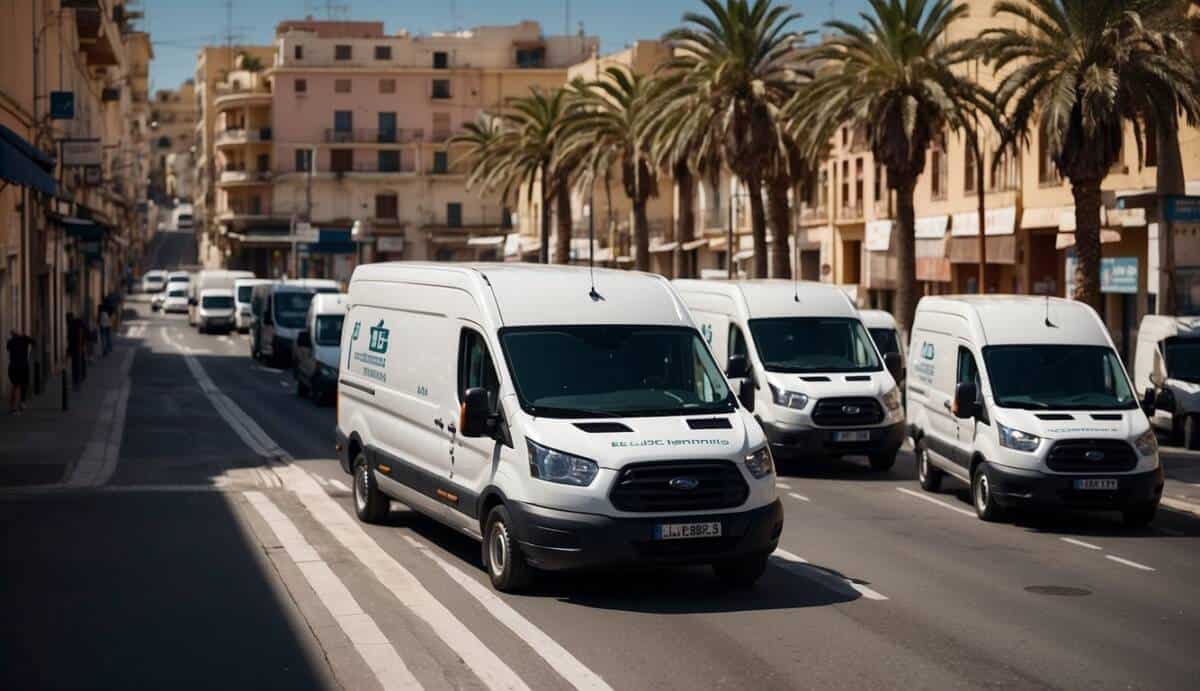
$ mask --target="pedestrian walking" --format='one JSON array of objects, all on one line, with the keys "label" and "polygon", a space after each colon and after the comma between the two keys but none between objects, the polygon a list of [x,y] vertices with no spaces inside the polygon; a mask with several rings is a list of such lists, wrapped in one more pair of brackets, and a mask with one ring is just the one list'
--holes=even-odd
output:
[{"label": "pedestrian walking", "polygon": [[83,375],[84,333],[84,327],[81,320],[69,312],[67,316],[67,330],[68,352],[71,363],[73,389],[79,391]]},{"label": "pedestrian walking", "polygon": [[29,379],[29,352],[35,342],[32,338],[13,330],[7,343],[8,361],[8,375],[12,388],[10,394],[10,413],[17,414],[24,410],[23,403],[24,397],[28,389]]},{"label": "pedestrian walking", "polygon": [[98,322],[103,356],[107,356],[112,351],[112,338],[111,334],[112,328],[112,318],[110,314],[111,308],[107,303],[99,308],[98,313]]}]

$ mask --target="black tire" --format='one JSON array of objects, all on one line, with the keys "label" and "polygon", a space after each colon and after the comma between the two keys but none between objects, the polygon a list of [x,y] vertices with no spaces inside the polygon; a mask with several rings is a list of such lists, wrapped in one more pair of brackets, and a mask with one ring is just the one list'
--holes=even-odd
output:
[{"label": "black tire", "polygon": [[992,480],[990,468],[986,462],[981,462],[976,467],[972,476],[971,489],[972,502],[975,508],[978,517],[982,520],[990,522],[1002,521],[1005,516],[1004,510],[996,501],[991,490],[992,486]]},{"label": "black tire", "polygon": [[521,591],[530,585],[533,575],[532,570],[525,560],[512,528],[511,516],[504,505],[497,505],[489,513],[486,521],[482,549],[483,561],[493,586],[499,591],[512,593]]},{"label": "black tire", "polygon": [[390,499],[379,490],[365,454],[360,453],[355,460],[354,467],[353,496],[356,515],[362,521],[368,523],[380,523],[384,521],[390,512]]},{"label": "black tire", "polygon": [[300,398],[305,398],[310,397],[310,387],[303,382],[298,372],[297,372],[295,377],[296,381],[296,395]]},{"label": "black tire", "polygon": [[712,568],[718,579],[725,585],[732,588],[749,588],[754,586],[768,567],[769,553],[759,553],[739,558],[712,563]]},{"label": "black tire", "polygon": [[898,453],[898,449],[890,451],[874,453],[869,456],[869,463],[872,470],[878,472],[887,472],[894,466]]},{"label": "black tire", "polygon": [[1123,524],[1127,527],[1132,528],[1141,528],[1150,524],[1155,517],[1158,506],[1154,503],[1125,510],[1122,513]]},{"label": "black tire", "polygon": [[940,491],[945,472],[930,463],[927,450],[922,442],[917,442],[914,452],[917,468],[918,481],[923,490],[933,493]]},{"label": "black tire", "polygon": [[1200,415],[1191,414],[1186,417],[1183,423],[1183,447],[1189,450],[1200,450]]}]

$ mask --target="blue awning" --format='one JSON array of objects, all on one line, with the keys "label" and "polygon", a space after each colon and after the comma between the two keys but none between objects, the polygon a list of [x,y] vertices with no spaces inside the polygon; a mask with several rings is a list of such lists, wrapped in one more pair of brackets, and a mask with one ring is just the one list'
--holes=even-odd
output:
[{"label": "blue awning", "polygon": [[22,186],[34,189],[48,195],[53,195],[56,191],[56,184],[50,173],[54,168],[54,162],[9,128],[0,125],[0,179]]},{"label": "blue awning", "polygon": [[333,254],[355,254],[356,246],[351,237],[350,229],[319,228],[318,242],[308,244],[306,250],[310,253]]},{"label": "blue awning", "polygon": [[64,216],[57,214],[49,214],[48,219],[53,223],[63,228],[68,236],[84,241],[92,242],[101,240],[104,236],[105,230],[104,226],[90,219],[86,219],[70,216]]}]

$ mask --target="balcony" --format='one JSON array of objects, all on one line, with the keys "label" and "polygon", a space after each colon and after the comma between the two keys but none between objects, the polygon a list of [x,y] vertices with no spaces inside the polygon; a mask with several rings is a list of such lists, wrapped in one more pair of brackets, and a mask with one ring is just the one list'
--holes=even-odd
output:
[{"label": "balcony", "polygon": [[348,169],[332,169],[328,171],[336,175],[359,174],[386,175],[412,174],[416,172],[415,162],[411,160],[401,160],[397,167],[380,167],[378,161],[355,161],[353,166]]},{"label": "balcony", "polygon": [[219,210],[217,214],[218,221],[225,222],[232,222],[248,220],[261,220],[271,217],[271,209],[270,204],[254,203],[239,201],[230,204],[225,208]]},{"label": "balcony", "polygon": [[424,139],[424,129],[347,129],[327,128],[324,132],[324,142],[328,144],[405,144],[419,142]]},{"label": "balcony", "polygon": [[251,171],[234,169],[226,169],[220,173],[218,183],[223,186],[254,184],[268,182],[272,179],[273,175],[272,171],[268,170],[255,170]]},{"label": "balcony", "polygon": [[272,141],[272,129],[268,127],[254,129],[240,128],[234,128],[222,130],[216,133],[215,142],[217,146],[242,145],[251,143],[268,142]]},{"label": "balcony", "polygon": [[798,216],[800,223],[809,223],[824,222],[828,221],[828,211],[826,207],[822,206],[810,207],[812,206],[801,206]]},{"label": "balcony", "polygon": [[854,221],[863,219],[863,205],[861,201],[845,204],[839,209],[838,220],[843,221]]}]

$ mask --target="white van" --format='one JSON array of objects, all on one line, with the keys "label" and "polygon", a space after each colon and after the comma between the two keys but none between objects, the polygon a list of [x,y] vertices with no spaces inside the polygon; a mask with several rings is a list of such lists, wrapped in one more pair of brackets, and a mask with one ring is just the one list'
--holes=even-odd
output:
[{"label": "white van", "polygon": [[149,270],[143,277],[142,282],[142,293],[157,293],[161,292],[165,289],[166,285],[167,272],[163,270]]},{"label": "white van", "polygon": [[336,293],[319,293],[313,296],[305,321],[305,326],[296,339],[294,375],[297,383],[296,393],[300,397],[310,396],[319,402],[326,401],[336,394],[342,331],[348,295]]},{"label": "white van", "polygon": [[171,222],[172,230],[182,231],[192,229],[194,224],[193,206],[189,203],[180,203],[172,210]]},{"label": "white van", "polygon": [[285,284],[295,286],[308,288],[317,293],[342,293],[342,283],[334,279],[301,278],[299,279],[288,279],[284,281]]},{"label": "white van", "polygon": [[905,436],[904,416],[895,376],[903,365],[898,356],[882,357],[848,297],[838,287],[821,283],[778,280],[714,281],[706,280],[677,280],[674,285],[738,392],[742,402],[761,423],[776,458],[867,456],[873,469],[890,470]]},{"label": "white van", "polygon": [[201,290],[195,306],[196,316],[196,324],[200,333],[208,333],[216,331],[228,332],[234,328],[235,301],[233,291],[229,289],[210,289]]},{"label": "white van", "polygon": [[316,292],[315,288],[284,282],[276,282],[253,286],[251,300],[254,319],[250,331],[250,348],[252,357],[269,362],[281,367],[287,367],[292,364],[296,339],[300,331],[304,329],[305,319],[312,299]]},{"label": "white van", "polygon": [[203,292],[209,290],[233,290],[236,280],[241,279],[254,278],[253,272],[240,270],[200,270],[193,276],[189,286],[189,324],[199,327],[198,314],[199,295]]},{"label": "white van", "polygon": [[248,333],[253,322],[252,297],[254,285],[268,285],[274,282],[269,279],[243,278],[235,280],[234,284],[235,306],[235,326],[240,333]]},{"label": "white van", "polygon": [[1200,317],[1178,317],[1162,315],[1146,315],[1139,327],[1134,367],[1135,392],[1148,396],[1148,401],[1153,401],[1154,411],[1151,420],[1154,425],[1169,432],[1173,440],[1181,440],[1186,448],[1192,450],[1200,449]]},{"label": "white van", "polygon": [[739,404],[676,293],[660,275],[596,269],[594,292],[587,268],[514,264],[379,263],[357,266],[352,278],[341,349],[336,446],[343,469],[354,474],[354,505],[362,521],[382,521],[393,498],[483,542],[483,561],[496,588],[515,591],[530,579],[530,567],[547,570],[639,564],[708,563],[730,585],[750,585],[761,575],[782,531],[783,513],[775,490],[773,461],[761,429]]},{"label": "white van", "polygon": [[927,491],[937,491],[945,473],[970,485],[976,513],[984,520],[1000,520],[1010,507],[1026,505],[1119,510],[1129,525],[1144,525],[1153,519],[1164,485],[1155,436],[1105,326],[1093,309],[1079,302],[1035,296],[927,296],[919,302],[912,331],[907,396],[920,483]]}]

